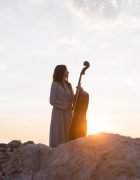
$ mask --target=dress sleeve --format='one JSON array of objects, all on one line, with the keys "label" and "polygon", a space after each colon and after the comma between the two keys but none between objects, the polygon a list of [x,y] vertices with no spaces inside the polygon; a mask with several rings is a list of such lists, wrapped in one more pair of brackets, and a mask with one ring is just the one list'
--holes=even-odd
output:
[{"label": "dress sleeve", "polygon": [[55,83],[52,83],[50,95],[50,103],[51,105],[60,109],[65,110],[68,108],[68,103],[65,102],[57,99],[57,96],[56,96],[58,92],[57,93],[58,87],[59,86]]}]

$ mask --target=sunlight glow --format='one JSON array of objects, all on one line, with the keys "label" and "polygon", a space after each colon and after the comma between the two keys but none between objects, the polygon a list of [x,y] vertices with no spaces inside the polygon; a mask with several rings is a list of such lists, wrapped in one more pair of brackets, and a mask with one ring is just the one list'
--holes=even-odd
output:
[{"label": "sunlight glow", "polygon": [[94,134],[101,132],[112,132],[113,127],[111,127],[111,126],[108,122],[109,117],[104,115],[98,115],[98,117],[94,117],[93,113],[94,114],[95,113],[89,112],[87,116],[87,135]]}]

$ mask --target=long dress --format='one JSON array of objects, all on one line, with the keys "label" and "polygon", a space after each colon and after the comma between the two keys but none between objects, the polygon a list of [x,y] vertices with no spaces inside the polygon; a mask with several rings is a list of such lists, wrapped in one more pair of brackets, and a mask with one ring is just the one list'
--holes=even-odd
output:
[{"label": "long dress", "polygon": [[50,104],[53,106],[52,111],[51,121],[50,128],[50,133],[49,144],[51,147],[55,147],[59,145],[60,144],[65,143],[69,141],[69,131],[72,115],[72,109],[73,95],[68,87],[67,87],[64,89],[61,84],[57,82],[53,82],[51,87],[50,98]]}]

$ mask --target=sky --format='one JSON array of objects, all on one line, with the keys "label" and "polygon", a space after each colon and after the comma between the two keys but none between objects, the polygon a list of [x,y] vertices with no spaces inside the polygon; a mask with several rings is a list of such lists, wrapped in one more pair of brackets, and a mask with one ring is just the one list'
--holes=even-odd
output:
[{"label": "sky", "polygon": [[49,130],[52,106],[49,104],[50,88],[52,80],[53,71],[56,65],[61,64],[65,64],[69,71],[69,80],[72,84],[75,93],[78,82],[80,73],[83,67],[83,61],[90,61],[90,67],[82,77],[81,85],[85,91],[89,93],[89,104],[87,112],[87,118],[88,126],[87,135],[99,132],[103,132],[119,134],[134,137],[140,137],[140,48],[140,0],[0,0],[0,143],[7,143],[15,139],[23,142],[31,140],[37,143],[43,143],[48,145],[49,139]]}]

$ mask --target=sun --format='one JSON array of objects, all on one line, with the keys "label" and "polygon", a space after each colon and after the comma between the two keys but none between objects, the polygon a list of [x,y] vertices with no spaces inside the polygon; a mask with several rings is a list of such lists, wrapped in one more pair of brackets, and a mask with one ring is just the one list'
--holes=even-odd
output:
[{"label": "sun", "polygon": [[93,113],[88,113],[87,118],[87,135],[94,134],[102,132],[111,132],[112,130],[112,128],[110,124],[108,123],[107,123],[109,118],[108,116],[102,115],[96,115],[96,117],[93,116]]}]

